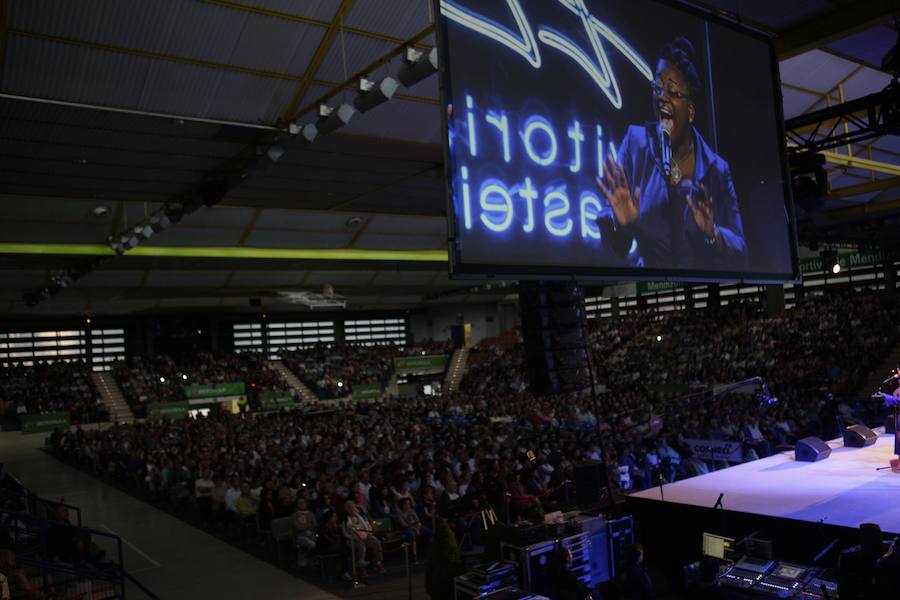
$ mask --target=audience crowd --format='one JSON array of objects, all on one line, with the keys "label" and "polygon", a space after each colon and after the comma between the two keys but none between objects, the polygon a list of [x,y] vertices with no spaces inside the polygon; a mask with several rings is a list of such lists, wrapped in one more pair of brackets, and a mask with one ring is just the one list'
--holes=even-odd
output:
[{"label": "audience crowd", "polygon": [[304,349],[282,350],[281,355],[282,362],[293,372],[322,400],[350,396],[355,385],[377,384],[385,387],[393,372],[393,358],[399,354],[399,350],[393,345],[357,346],[335,346],[320,344]]},{"label": "audience crowd", "polygon": [[[51,444],[60,455],[153,497],[177,497],[199,506],[211,519],[270,528],[274,518],[291,518],[301,565],[314,553],[343,555],[343,571],[350,571],[349,548],[362,568],[382,569],[383,547],[372,531],[387,524],[418,547],[429,542],[435,514],[447,518],[464,545],[483,542],[480,510],[490,506],[501,520],[539,517],[542,511],[573,502],[574,489],[564,483],[573,479],[575,465],[591,460],[606,463],[612,493],[634,490],[703,473],[727,465],[693,455],[688,439],[740,441],[744,460],[753,460],[808,435],[827,435],[837,413],[852,422],[877,414],[877,403],[857,402],[862,384],[897,340],[898,309],[878,295],[838,294],[808,298],[776,317],[769,317],[757,303],[735,303],[717,309],[660,313],[645,311],[592,322],[590,334],[596,390],[555,396],[536,396],[530,393],[522,345],[484,344],[474,352],[459,392],[440,397],[416,397],[313,413],[299,411],[260,415],[211,412],[209,417],[114,426],[106,430],[54,432]],[[263,381],[264,359],[254,355],[201,356],[182,365],[164,357],[132,359],[115,366],[116,377],[138,403],[158,400],[156,384],[202,382]],[[386,382],[398,349],[387,347],[314,348],[283,353],[284,362],[322,396],[348,394],[354,384]],[[708,390],[757,376],[765,377],[777,402],[740,390],[715,396]]]},{"label": "audience crowd", "polygon": [[21,415],[63,412],[69,413],[71,421],[84,423],[108,420],[108,413],[92,381],[90,368],[83,360],[49,362],[37,362],[32,366],[13,365],[0,368],[0,418],[3,422],[14,421]]},{"label": "audience crowd", "polygon": [[269,391],[288,391],[288,386],[277,372],[269,368],[267,359],[262,353],[244,352],[218,355],[203,353],[177,360],[168,355],[132,356],[112,364],[112,373],[128,403],[133,407],[141,407],[149,403],[178,401],[186,399],[185,387],[192,384],[217,384],[244,382],[249,392],[262,393]]}]

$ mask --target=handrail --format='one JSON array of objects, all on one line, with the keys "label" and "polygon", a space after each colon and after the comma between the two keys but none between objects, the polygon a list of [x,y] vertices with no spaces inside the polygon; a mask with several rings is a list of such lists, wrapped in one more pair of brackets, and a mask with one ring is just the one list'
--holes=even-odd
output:
[{"label": "handrail", "polygon": [[[47,572],[53,572],[74,575],[85,579],[109,582],[121,590],[117,597],[124,599],[126,595],[125,584],[126,580],[133,584],[152,600],[160,600],[150,590],[125,571],[123,556],[123,545],[121,537],[115,534],[86,527],[63,522],[50,520],[36,515],[0,508],[0,515],[5,515],[8,527],[16,545],[27,545],[29,539],[39,543],[23,550],[16,550],[17,560],[22,565],[34,567],[41,570],[46,583]],[[83,567],[78,565],[52,561],[48,547],[48,533],[52,529],[61,529],[111,540],[116,546],[117,561],[110,560],[108,568]],[[26,537],[20,538],[21,533],[31,534]]]},{"label": "handrail", "polygon": [[77,506],[68,504],[64,502],[44,498],[33,493],[25,488],[25,492],[20,492],[8,490],[0,491],[0,496],[10,496],[24,498],[31,503],[28,506],[30,510],[34,511],[34,504],[39,503],[51,506],[65,506],[69,511],[74,511],[77,517],[78,526],[81,527],[83,523],[81,509]]}]

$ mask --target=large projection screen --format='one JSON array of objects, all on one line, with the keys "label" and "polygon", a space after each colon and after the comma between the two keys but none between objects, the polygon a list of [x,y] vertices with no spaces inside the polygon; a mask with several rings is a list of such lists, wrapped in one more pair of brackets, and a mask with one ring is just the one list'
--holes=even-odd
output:
[{"label": "large projection screen", "polygon": [[435,0],[438,8],[438,45],[444,119],[451,276],[480,277],[779,282],[799,280],[795,227],[792,215],[778,71],[771,39],[693,9],[656,0]]}]

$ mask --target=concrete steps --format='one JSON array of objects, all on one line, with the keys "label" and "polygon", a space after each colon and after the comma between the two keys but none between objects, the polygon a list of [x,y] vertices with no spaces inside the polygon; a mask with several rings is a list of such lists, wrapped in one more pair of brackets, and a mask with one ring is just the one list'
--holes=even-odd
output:
[{"label": "concrete steps", "polygon": [[294,390],[296,390],[303,404],[317,404],[320,402],[318,397],[280,360],[269,360],[269,367],[280,374],[284,381]]},{"label": "concrete steps", "polygon": [[93,372],[92,379],[100,395],[110,414],[110,421],[114,423],[133,423],[135,420],[133,413],[111,373],[107,372]]},{"label": "concrete steps", "polygon": [[468,360],[468,350],[464,348],[460,348],[455,350],[451,358],[448,366],[444,384],[444,392],[449,393],[458,391],[462,378],[465,372],[466,365]]}]

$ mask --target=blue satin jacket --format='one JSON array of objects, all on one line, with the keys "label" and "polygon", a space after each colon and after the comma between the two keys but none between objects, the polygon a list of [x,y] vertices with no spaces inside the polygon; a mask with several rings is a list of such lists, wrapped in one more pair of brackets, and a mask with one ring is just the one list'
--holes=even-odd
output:
[{"label": "blue satin jacket", "polygon": [[[655,123],[638,126],[630,126],[618,152],[618,161],[625,171],[633,191],[640,186],[640,214],[636,222],[625,228],[608,223],[602,229],[614,238],[611,243],[620,256],[627,252],[627,264],[655,269],[678,269],[712,271],[740,269],[745,267],[746,252],[741,215],[728,163],[714,152],[695,129],[693,129],[696,157],[694,181],[684,180],[677,186],[670,185],[664,174]],[[713,246],[696,224],[685,200],[692,189],[702,184],[712,201],[714,221],[723,242],[722,247]]]}]

